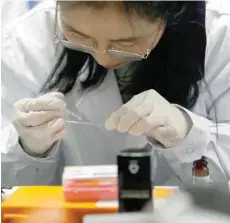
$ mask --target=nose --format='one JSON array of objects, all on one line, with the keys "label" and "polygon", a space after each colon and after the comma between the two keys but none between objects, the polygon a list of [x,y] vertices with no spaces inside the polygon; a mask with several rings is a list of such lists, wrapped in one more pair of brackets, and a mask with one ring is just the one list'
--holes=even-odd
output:
[{"label": "nose", "polygon": [[104,67],[109,68],[111,68],[120,63],[122,62],[117,59],[111,56],[109,53],[105,52],[98,52],[93,54],[94,59],[98,62],[97,63]]}]

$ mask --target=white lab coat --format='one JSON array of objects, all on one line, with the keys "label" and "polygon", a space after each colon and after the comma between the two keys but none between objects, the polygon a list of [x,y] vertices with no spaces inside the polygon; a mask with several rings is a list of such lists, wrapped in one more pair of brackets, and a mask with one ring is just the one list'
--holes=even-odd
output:
[{"label": "white lab coat", "polygon": [[2,27],[3,27],[12,21],[18,18],[30,10],[28,1],[26,0],[14,1],[16,0],[2,0],[0,1],[1,9],[1,23]]},{"label": "white lab coat", "polygon": [[[54,6],[53,2],[45,2],[3,30],[2,35],[2,133],[1,145],[2,165],[2,186],[25,185],[60,184],[63,166],[68,165],[111,164],[116,163],[116,155],[121,149],[133,146],[144,146],[147,142],[146,137],[136,137],[116,132],[107,132],[102,128],[78,124],[67,124],[68,134],[46,158],[37,158],[31,157],[25,153],[18,143],[18,134],[11,123],[12,105],[18,100],[25,97],[36,97],[37,93],[56,61],[53,40],[53,26]],[[200,94],[197,102],[192,111],[186,111],[193,121],[193,127],[184,141],[178,147],[165,150],[153,145],[153,165],[155,184],[160,185],[175,185],[180,186],[191,181],[192,162],[204,155],[208,157],[211,178],[216,185],[227,184],[230,179],[230,47],[230,5],[226,2],[214,1],[207,6],[207,25],[208,45],[206,55],[206,82],[208,89],[204,82],[200,82]],[[66,97],[68,110],[84,114],[84,118],[102,126],[110,114],[122,105],[122,101],[113,71],[111,70],[100,87],[90,92],[86,92],[81,95],[77,89],[73,89]],[[66,114],[66,119],[73,119]],[[214,123],[217,118],[218,124]]]},{"label": "white lab coat", "polygon": [[0,4],[1,6],[1,23],[2,27],[7,24],[11,21],[17,18],[23,14],[28,11],[28,8],[25,0],[24,2],[21,1],[17,1],[5,0],[1,0]]}]

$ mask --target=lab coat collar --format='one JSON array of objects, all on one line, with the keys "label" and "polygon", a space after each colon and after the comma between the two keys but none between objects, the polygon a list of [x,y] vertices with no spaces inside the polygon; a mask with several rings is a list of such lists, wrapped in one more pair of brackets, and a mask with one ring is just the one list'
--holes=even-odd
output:
[{"label": "lab coat collar", "polygon": [[[110,115],[121,107],[123,103],[122,99],[116,79],[115,74],[113,70],[109,70],[104,80],[100,86],[95,89],[88,91],[84,92],[78,100],[77,105],[76,104],[77,109],[84,121],[89,121],[99,126],[104,127],[105,122]],[[146,137],[142,136],[136,137],[129,134],[122,134],[115,131],[118,140],[124,137],[126,138],[126,147],[144,147],[148,143]]]},{"label": "lab coat collar", "polygon": [[105,79],[101,84],[100,86],[94,89],[83,92],[76,105],[77,108],[80,113],[87,119],[93,122],[94,123],[100,124],[104,124],[105,120],[114,112],[121,107],[123,103],[122,100],[121,95],[117,83],[114,71],[113,70],[109,70]]}]

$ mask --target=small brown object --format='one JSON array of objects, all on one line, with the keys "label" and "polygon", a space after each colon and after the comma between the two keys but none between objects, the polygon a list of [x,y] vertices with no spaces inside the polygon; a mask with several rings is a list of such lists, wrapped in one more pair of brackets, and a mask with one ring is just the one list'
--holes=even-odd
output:
[{"label": "small brown object", "polygon": [[201,159],[197,160],[194,161],[193,164],[192,174],[193,178],[193,184],[199,184],[203,186],[208,185],[209,185],[210,181],[209,171],[208,164],[206,157],[202,156]]}]

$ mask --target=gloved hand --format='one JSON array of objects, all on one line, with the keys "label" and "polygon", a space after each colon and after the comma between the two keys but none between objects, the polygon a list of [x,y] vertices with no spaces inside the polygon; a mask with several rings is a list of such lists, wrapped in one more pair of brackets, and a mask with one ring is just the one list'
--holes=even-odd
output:
[{"label": "gloved hand", "polygon": [[123,133],[127,132],[133,135],[138,135],[136,136],[144,135],[150,137],[159,142],[166,148],[175,146],[179,144],[186,136],[191,128],[191,123],[188,117],[179,109],[170,103],[164,98],[154,90],[149,90],[139,94],[135,96],[128,102],[110,116],[106,121],[105,126],[107,130],[112,130],[117,129],[119,132]]},{"label": "gloved hand", "polygon": [[54,143],[64,137],[66,133],[65,123],[63,118],[63,114],[65,106],[64,96],[62,93],[54,92],[43,95],[38,98],[26,98],[19,101],[15,103],[14,108],[14,112],[13,123],[19,135],[20,142],[24,150],[29,154],[34,156],[38,156],[44,153],[51,148]]}]

